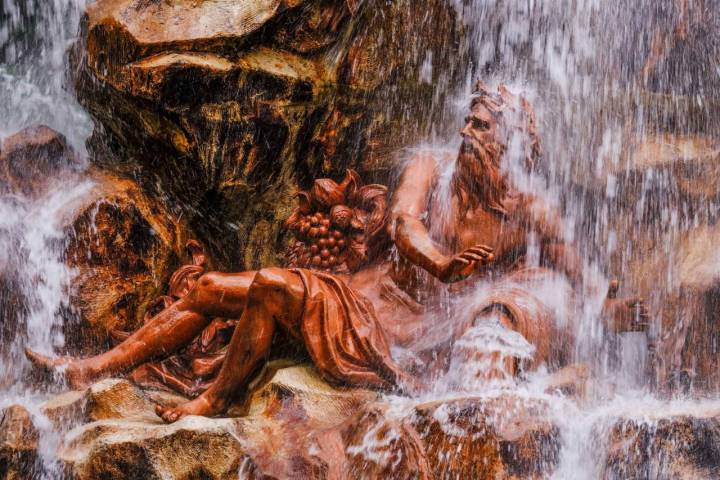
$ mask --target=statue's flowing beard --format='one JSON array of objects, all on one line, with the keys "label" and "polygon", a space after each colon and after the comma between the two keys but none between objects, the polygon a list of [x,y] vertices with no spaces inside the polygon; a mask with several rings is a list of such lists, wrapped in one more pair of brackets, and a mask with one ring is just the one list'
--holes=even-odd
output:
[{"label": "statue's flowing beard", "polygon": [[464,141],[460,149],[457,160],[457,168],[452,182],[454,192],[467,208],[475,208],[482,205],[486,208],[500,212],[505,214],[504,200],[508,192],[507,180],[501,171],[501,162],[506,146],[496,142],[482,144],[474,141]]}]

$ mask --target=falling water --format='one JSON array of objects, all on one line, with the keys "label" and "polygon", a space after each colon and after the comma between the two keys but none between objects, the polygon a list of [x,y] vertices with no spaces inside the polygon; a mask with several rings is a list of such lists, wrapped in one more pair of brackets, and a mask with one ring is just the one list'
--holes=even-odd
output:
[{"label": "falling water", "polygon": [[[613,336],[600,327],[597,295],[594,306],[574,313],[579,319],[577,361],[589,364],[597,383],[590,405],[559,417],[565,435],[561,466],[556,478],[598,478],[599,472],[590,459],[603,461],[593,440],[599,429],[623,416],[647,420],[647,411],[658,411],[667,416],[696,409],[707,411],[718,407],[714,403],[699,408],[693,401],[678,399],[669,404],[654,398],[667,387],[667,373],[679,368],[677,347],[667,342],[694,318],[676,317],[679,330],[665,331],[661,313],[679,284],[675,246],[690,228],[713,223],[718,208],[714,194],[689,196],[678,183],[686,176],[697,182],[703,173],[678,173],[676,166],[637,152],[637,146],[660,135],[714,134],[714,128],[706,102],[716,96],[717,74],[707,63],[718,51],[711,37],[698,32],[694,49],[706,49],[707,58],[687,47],[677,52],[683,40],[673,37],[687,20],[691,31],[713,28],[717,14],[707,2],[688,2],[687,12],[679,1],[627,2],[587,0],[565,1],[537,1],[526,2],[474,1],[463,3],[463,18],[474,34],[470,49],[477,60],[472,75],[513,84],[531,98],[541,122],[545,151],[543,184],[534,193],[560,203],[570,228],[567,236],[579,246],[597,283],[599,277],[620,279],[629,295],[635,289],[645,296],[655,317],[647,333],[629,333]],[[643,266],[653,261],[648,246],[660,257],[669,257],[668,263],[652,271]],[[662,45],[665,57],[653,64],[658,45]],[[648,347],[658,349],[651,365]],[[593,298],[585,294],[585,304],[593,303]],[[688,157],[680,151],[680,162]]]},{"label": "falling water", "polygon": [[37,410],[39,395],[26,380],[27,368],[22,349],[27,345],[50,354],[64,343],[59,318],[61,310],[69,310],[68,295],[74,273],[62,262],[64,235],[62,220],[68,208],[91,188],[90,182],[82,178],[84,143],[91,129],[89,120],[65,85],[66,64],[65,53],[76,32],[84,0],[4,0],[0,5],[0,137],[6,137],[28,126],[46,125],[63,134],[79,154],[76,163],[50,181],[40,194],[32,195],[13,192],[0,195],[0,317],[3,349],[0,353],[0,406],[20,402],[34,415],[34,422],[41,432],[39,452],[44,465],[36,478],[53,474],[53,456],[59,437],[51,433],[50,423]]},{"label": "falling water", "polygon": [[[717,385],[707,381],[702,400],[679,392],[673,378],[688,365],[683,349],[691,323],[700,321],[697,311],[683,303],[682,284],[714,281],[720,266],[710,240],[718,212],[715,169],[703,170],[697,151],[706,146],[705,158],[717,162],[718,142],[693,143],[693,134],[709,139],[718,134],[713,117],[720,77],[716,65],[720,47],[715,39],[719,13],[717,2],[661,0],[626,2],[611,0],[455,0],[458,17],[469,33],[465,49],[471,60],[464,85],[457,86],[454,117],[463,118],[472,84],[478,78],[490,85],[505,84],[531,101],[538,115],[544,150],[540,174],[528,179],[515,167],[512,149],[506,154],[507,171],[517,187],[557,206],[563,212],[566,238],[577,246],[585,262],[581,302],[565,314],[575,320],[577,342],[573,361],[587,365],[592,373],[588,397],[582,405],[544,392],[543,370],[521,385],[502,372],[502,359],[531,357],[533,347],[498,323],[478,325],[457,341],[456,350],[497,352],[497,356],[463,354],[435,384],[432,394],[416,400],[394,399],[396,416],[408,415],[416,403],[471,394],[489,398],[509,389],[517,395],[548,401],[563,438],[560,466],[553,476],[558,479],[602,477],[607,431],[621,418],[635,420],[653,431],[659,420],[677,415],[709,416],[720,409],[720,403],[713,398]],[[603,328],[599,317],[610,279],[620,279],[621,295],[642,294],[653,316],[648,331],[612,334]],[[432,205],[449,203],[446,167]],[[440,157],[447,158],[448,144],[460,145],[460,138],[429,147]],[[542,294],[550,304],[560,296],[557,286],[549,286]],[[647,474],[652,478],[665,476],[661,459]],[[373,452],[372,441],[356,447],[357,451]],[[501,372],[489,381],[481,374],[495,369]]]},{"label": "falling water", "polygon": [[[15,192],[0,197],[1,226],[3,234],[0,238],[1,264],[6,271],[3,276],[15,282],[17,327],[4,329],[4,334],[18,337],[17,342],[5,337],[3,344],[11,348],[0,360],[4,363],[2,385],[16,385],[22,390],[22,369],[16,368],[23,363],[21,346],[27,344],[49,353],[63,344],[62,334],[58,327],[58,314],[61,308],[67,307],[68,290],[73,273],[65,265],[61,257],[64,236],[61,213],[90,187],[77,172],[83,169],[83,156],[79,154],[77,163],[58,175],[38,197]],[[90,131],[89,119],[66,88],[66,68],[65,53],[77,30],[77,23],[84,4],[83,0],[25,1],[11,1],[0,4],[0,38],[2,42],[0,75],[0,135],[7,136],[29,126],[46,125],[62,133],[77,152],[84,152],[84,142]]]}]

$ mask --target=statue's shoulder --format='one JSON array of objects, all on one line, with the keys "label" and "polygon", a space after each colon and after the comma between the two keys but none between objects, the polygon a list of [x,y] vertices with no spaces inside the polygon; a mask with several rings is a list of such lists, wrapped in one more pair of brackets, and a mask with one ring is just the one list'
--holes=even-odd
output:
[{"label": "statue's shoulder", "polygon": [[401,163],[403,172],[411,171],[415,172],[420,171],[436,175],[448,168],[452,165],[453,160],[452,151],[445,148],[438,148],[426,147],[409,150],[405,155]]}]

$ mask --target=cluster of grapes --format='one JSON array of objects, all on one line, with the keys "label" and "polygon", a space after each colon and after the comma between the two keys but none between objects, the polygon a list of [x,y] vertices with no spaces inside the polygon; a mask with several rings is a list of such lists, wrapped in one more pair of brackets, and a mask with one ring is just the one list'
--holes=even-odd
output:
[{"label": "cluster of grapes", "polygon": [[297,240],[292,248],[292,255],[295,264],[300,267],[307,267],[330,270],[344,263],[347,243],[346,235],[337,225],[333,225],[328,215],[321,212],[303,216],[294,226],[294,234]]}]

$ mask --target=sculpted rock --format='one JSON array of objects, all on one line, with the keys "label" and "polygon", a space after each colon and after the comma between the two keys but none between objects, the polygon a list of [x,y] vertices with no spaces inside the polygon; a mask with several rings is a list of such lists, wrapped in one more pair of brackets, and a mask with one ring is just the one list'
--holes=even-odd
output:
[{"label": "sculpted rock", "polygon": [[[667,119],[668,124],[676,125],[675,130],[645,136],[639,141],[628,142],[618,164],[609,173],[613,178],[607,185],[614,185],[614,197],[608,207],[612,238],[602,239],[618,246],[612,254],[610,272],[623,272],[623,286],[648,300],[656,322],[651,331],[651,375],[663,391],[668,388],[686,390],[692,386],[699,391],[717,391],[720,386],[720,378],[715,364],[717,343],[720,339],[716,326],[720,260],[715,249],[720,236],[714,216],[708,206],[717,203],[720,181],[717,158],[720,153],[720,143],[712,134],[683,132],[679,121],[697,117],[696,102],[682,101],[676,110],[653,102],[670,102],[669,98],[654,98],[650,104],[663,111],[673,112],[673,118]],[[596,190],[594,200],[599,205],[606,203],[604,186],[601,192]],[[716,104],[711,111],[718,112]]]},{"label": "sculpted rock", "polygon": [[[3,140],[0,156],[0,185],[4,204],[17,203],[19,212],[34,216],[41,209],[51,209],[58,229],[64,232],[64,239],[57,238],[57,253],[73,271],[69,308],[57,312],[65,318],[65,335],[70,351],[93,351],[105,344],[112,329],[131,329],[140,324],[148,307],[162,291],[171,273],[180,262],[188,234],[187,226],[160,198],[150,196],[132,180],[104,172],[96,168],[84,168],[85,163],[67,143],[62,135],[44,126],[25,129]],[[0,260],[0,295],[3,299],[2,329],[8,338],[14,334],[16,321],[28,306],[17,282],[26,276],[23,271],[30,255],[23,238],[16,238],[17,232],[2,231],[6,254]]]},{"label": "sculpted rock", "polygon": [[[426,446],[425,452],[436,477],[445,478],[545,478],[558,465],[560,446],[560,430],[550,422],[548,406],[542,402],[526,400],[507,395],[492,399],[476,399],[470,398],[451,401],[434,402],[416,407],[415,426]],[[443,452],[453,451],[454,455],[444,456]]]},{"label": "sculpted rock", "polygon": [[47,185],[48,180],[59,173],[73,167],[77,162],[77,156],[68,144],[64,136],[43,125],[26,128],[15,134],[4,139],[0,147],[0,186],[4,185],[5,190],[29,194],[36,193]]},{"label": "sculpted rock", "polygon": [[703,417],[680,416],[648,421],[639,421],[627,419],[620,420],[609,431],[609,448],[603,474],[604,479],[645,478],[668,478],[681,479],[716,478],[720,465],[717,439],[720,434],[720,420],[715,417]]},{"label": "sculpted rock", "polygon": [[277,360],[269,363],[252,383],[245,401],[230,408],[227,418],[187,417],[171,425],[164,424],[154,414],[154,403],[168,404],[181,401],[180,397],[139,389],[125,380],[108,380],[95,384],[85,391],[64,394],[48,401],[40,408],[60,427],[76,427],[66,433],[58,455],[67,472],[75,478],[212,478],[314,478],[319,479],[410,478],[545,478],[558,463],[559,432],[547,419],[547,406],[541,402],[506,396],[491,399],[467,398],[434,402],[413,406],[407,399],[407,410],[381,401],[376,393],[364,390],[335,388],[324,382],[312,366]]},{"label": "sculpted rock", "polygon": [[[340,174],[349,166],[381,174],[391,168],[390,152],[426,131],[432,123],[433,80],[456,69],[447,63],[460,35],[453,8],[441,0],[382,2],[371,4],[324,0],[265,0],[258,2],[207,1],[151,2],[132,0],[101,0],[89,6],[72,59],[78,97],[105,129],[93,137],[89,145],[115,169],[123,171],[143,170],[144,181],[154,186],[156,179],[147,177],[147,171],[156,176],[163,191],[168,191],[193,208],[186,213],[215,259],[246,269],[274,263],[284,232],[281,222],[292,208],[291,191],[307,187],[312,178]],[[413,51],[402,49],[413,38]],[[410,129],[403,118],[415,119]]]},{"label": "sculpted rock", "polygon": [[378,398],[378,393],[369,390],[353,389],[343,389],[332,387],[320,378],[317,372],[313,367],[305,365],[287,366],[280,362],[270,362],[261,374],[254,382],[257,386],[253,389],[246,404],[246,415],[252,415],[277,409],[277,405],[282,402],[288,403],[289,399],[302,409],[307,417],[317,424],[335,425],[346,419],[350,415],[365,404]]},{"label": "sculpted rock", "polygon": [[[92,385],[86,391],[71,391],[55,397],[42,404],[40,410],[57,426],[62,427],[108,419],[131,418],[142,418],[154,420],[153,409],[155,404],[152,399],[138,388],[126,380],[108,379]],[[162,400],[172,401],[173,397],[168,394],[163,394]]]},{"label": "sculpted rock", "polygon": [[7,479],[20,479],[27,478],[36,471],[38,458],[37,453],[39,434],[32,421],[30,414],[23,406],[14,405],[4,409],[0,413],[0,477]]},{"label": "sculpted rock", "polygon": [[720,284],[718,269],[720,262],[716,247],[720,234],[718,227],[705,225],[690,229],[675,237],[663,247],[662,251],[673,251],[673,258],[669,258],[658,249],[634,265],[634,276],[644,295],[656,288],[650,280],[661,275],[669,279],[666,292],[662,297],[662,302],[658,307],[660,314],[659,323],[661,328],[655,341],[654,364],[660,387],[664,389],[678,389],[683,392],[691,388],[698,392],[714,392],[720,390],[720,376],[716,368],[717,352],[717,343],[720,339],[716,326],[718,319],[718,291]]},{"label": "sculpted rock", "polygon": [[162,294],[169,277],[184,255],[184,246],[189,234],[186,225],[159,200],[149,196],[133,181],[96,170],[91,168],[87,175],[93,186],[73,208],[67,222],[66,233],[68,240],[66,251],[67,264],[77,270],[74,285],[73,305],[78,309],[85,328],[67,334],[69,344],[75,348],[88,347],[100,348],[112,329],[131,330],[141,324],[145,313],[158,296]]},{"label": "sculpted rock", "polygon": [[365,412],[359,416],[360,421],[349,425],[343,432],[350,468],[357,478],[481,478],[516,479],[546,478],[558,464],[560,447],[560,431],[548,419],[548,406],[542,402],[526,400],[507,395],[496,398],[465,398],[439,401],[417,405],[409,416],[394,418],[378,410]]},{"label": "sculpted rock", "polygon": [[339,430],[337,443],[343,446],[344,454],[341,466],[346,478],[358,478],[429,479],[433,477],[430,461],[426,455],[425,445],[408,418],[398,418],[388,415],[387,406],[374,404],[361,411]]},{"label": "sculpted rock", "polygon": [[244,458],[234,434],[233,419],[210,419],[198,417],[189,417],[171,426],[158,423],[136,422],[127,419],[115,420],[105,420],[88,424],[71,432],[71,439],[61,447],[57,455],[76,479],[115,478],[140,479],[185,478],[236,479]]}]

